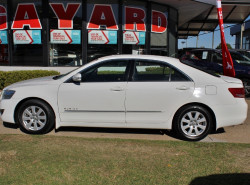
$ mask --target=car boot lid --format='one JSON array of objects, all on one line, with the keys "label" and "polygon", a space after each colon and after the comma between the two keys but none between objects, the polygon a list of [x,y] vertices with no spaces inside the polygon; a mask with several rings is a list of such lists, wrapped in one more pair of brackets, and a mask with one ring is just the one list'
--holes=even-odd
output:
[{"label": "car boot lid", "polygon": [[221,79],[222,79],[226,82],[231,83],[242,84],[242,81],[239,79],[235,78],[222,75],[221,74]]}]

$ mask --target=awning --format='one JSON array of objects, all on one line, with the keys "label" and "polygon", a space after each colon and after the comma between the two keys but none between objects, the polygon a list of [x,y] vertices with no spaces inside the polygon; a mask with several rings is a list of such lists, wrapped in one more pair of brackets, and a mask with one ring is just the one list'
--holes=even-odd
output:
[{"label": "awning", "polygon": [[[202,31],[214,31],[218,24],[216,3],[216,0],[154,0],[154,1],[171,6],[179,11],[178,34],[179,38],[185,38],[188,36],[196,36]],[[250,0],[222,0],[222,4],[224,21],[226,24],[230,23],[232,24],[243,23],[246,18],[250,15]]]}]

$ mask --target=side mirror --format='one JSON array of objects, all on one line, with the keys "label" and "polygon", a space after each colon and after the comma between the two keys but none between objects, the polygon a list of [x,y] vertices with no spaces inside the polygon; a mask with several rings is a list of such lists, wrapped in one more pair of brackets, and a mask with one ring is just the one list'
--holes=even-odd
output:
[{"label": "side mirror", "polygon": [[72,80],[75,82],[81,82],[82,78],[82,75],[79,73],[78,73],[76,74],[72,77]]}]

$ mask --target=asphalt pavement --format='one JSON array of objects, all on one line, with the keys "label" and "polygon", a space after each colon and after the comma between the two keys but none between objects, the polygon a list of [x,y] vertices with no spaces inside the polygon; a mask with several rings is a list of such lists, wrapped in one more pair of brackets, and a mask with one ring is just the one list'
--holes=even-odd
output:
[{"label": "asphalt pavement", "polygon": [[[69,127],[71,128],[62,128],[56,131],[54,130],[46,135],[59,136],[84,137],[85,138],[110,138],[131,139],[135,139],[158,140],[180,140],[174,137],[176,136],[170,132],[166,131],[159,130],[137,129],[122,129],[100,128],[87,128],[79,127],[75,128]],[[215,133],[209,135],[201,142],[218,142],[241,143],[250,143],[250,99],[246,99],[249,108],[248,111],[248,115],[247,119],[243,124],[235,126],[227,127],[219,130]],[[2,121],[0,121],[0,134],[23,134],[19,128],[10,128],[3,125]]]}]

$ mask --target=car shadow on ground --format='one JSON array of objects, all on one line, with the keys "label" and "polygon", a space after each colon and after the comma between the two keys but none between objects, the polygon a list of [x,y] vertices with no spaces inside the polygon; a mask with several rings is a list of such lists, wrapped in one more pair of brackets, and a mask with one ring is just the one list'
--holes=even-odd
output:
[{"label": "car shadow on ground", "polygon": [[[55,130],[55,133],[61,132],[65,132],[86,133],[97,133],[116,134],[133,134],[138,135],[138,134],[142,135],[146,134],[144,135],[166,135],[173,138],[180,140],[184,140],[183,139],[178,137],[178,135],[173,132],[175,131],[163,129],[139,129],[119,128],[110,128],[90,127],[62,127],[60,128]],[[17,129],[19,128],[17,125],[5,122],[3,123],[4,127],[5,127],[13,129]],[[222,128],[221,128],[216,131],[209,134],[218,134],[223,133],[226,131]]]},{"label": "car shadow on ground", "polygon": [[174,137],[174,133],[172,131],[156,129],[138,129],[116,128],[101,128],[83,127],[62,127],[58,129],[54,132],[86,132],[91,133],[89,132],[98,133],[105,133],[130,134],[141,134],[158,135],[167,135],[171,137]]},{"label": "car shadow on ground", "polygon": [[249,185],[250,183],[250,173],[236,173],[232,174],[218,174],[207,176],[202,177],[198,177],[191,181],[189,185]]}]

